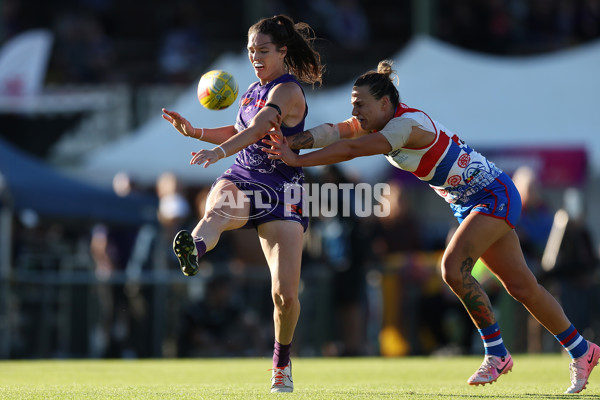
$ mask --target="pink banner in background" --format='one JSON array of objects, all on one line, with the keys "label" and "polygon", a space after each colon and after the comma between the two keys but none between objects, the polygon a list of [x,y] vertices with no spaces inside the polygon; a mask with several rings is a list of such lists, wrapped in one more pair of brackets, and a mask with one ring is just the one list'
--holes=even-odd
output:
[{"label": "pink banner in background", "polygon": [[[522,166],[528,166],[532,168],[539,178],[542,186],[550,188],[582,187],[586,182],[588,170],[588,157],[586,149],[582,147],[552,146],[554,147],[520,147],[516,148],[504,147],[489,148],[477,147],[475,151],[478,151],[512,177],[516,169]],[[420,185],[419,181],[414,175],[395,168],[390,168],[391,178],[396,179],[406,184],[415,185]]]},{"label": "pink banner in background", "polygon": [[481,153],[511,176],[519,166],[529,166],[535,171],[543,186],[556,188],[565,187],[575,187],[582,186],[586,181],[588,169],[588,160],[586,148],[580,147],[534,147],[526,148],[521,147],[517,148],[509,148],[481,149]]}]

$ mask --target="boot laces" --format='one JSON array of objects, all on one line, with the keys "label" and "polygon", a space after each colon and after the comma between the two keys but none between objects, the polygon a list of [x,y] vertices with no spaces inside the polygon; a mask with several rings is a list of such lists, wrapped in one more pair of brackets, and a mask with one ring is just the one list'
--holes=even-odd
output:
[{"label": "boot laces", "polygon": [[284,368],[274,368],[269,370],[274,372],[273,373],[272,379],[274,384],[277,385],[282,385],[284,384],[284,380],[286,377],[289,378],[285,372],[284,373]]},{"label": "boot laces", "polygon": [[579,371],[583,371],[584,367],[580,366],[575,360],[570,363],[569,368],[570,366],[570,377],[571,383],[575,385],[576,384],[578,380],[583,379],[579,377]]},{"label": "boot laces", "polygon": [[487,355],[484,360],[479,369],[479,372],[487,373],[490,369],[497,368],[501,365],[500,364],[501,357],[496,357],[489,355]]}]

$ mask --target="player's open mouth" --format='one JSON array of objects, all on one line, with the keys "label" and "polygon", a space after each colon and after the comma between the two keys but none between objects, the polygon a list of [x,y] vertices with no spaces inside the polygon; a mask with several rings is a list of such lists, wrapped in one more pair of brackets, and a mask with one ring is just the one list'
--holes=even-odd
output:
[{"label": "player's open mouth", "polygon": [[256,70],[259,70],[264,68],[263,64],[259,63],[254,63],[253,65]]}]

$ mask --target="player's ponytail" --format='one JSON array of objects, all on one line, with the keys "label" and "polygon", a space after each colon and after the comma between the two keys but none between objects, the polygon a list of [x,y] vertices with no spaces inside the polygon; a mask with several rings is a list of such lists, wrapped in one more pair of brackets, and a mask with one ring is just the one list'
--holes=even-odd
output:
[{"label": "player's ponytail", "polygon": [[392,68],[393,62],[394,61],[388,60],[382,60],[384,61],[380,61],[377,68],[377,72],[386,76],[390,77],[393,72],[394,72]]},{"label": "player's ponytail", "polygon": [[393,61],[389,60],[384,60],[379,62],[377,69],[369,71],[362,75],[355,81],[354,86],[363,86],[365,85],[369,87],[369,92],[375,99],[379,100],[384,96],[388,96],[394,108],[396,108],[400,102],[400,97],[398,91],[395,86],[393,80],[393,76],[396,72],[392,69]]},{"label": "player's ponytail", "polygon": [[296,76],[299,81],[312,84],[317,83],[321,84],[324,67],[321,63],[321,59],[320,55],[313,47],[315,36],[314,32],[308,24],[302,22],[298,23],[294,23],[292,19],[285,15],[278,15],[270,18],[265,18],[250,27],[248,33],[249,38],[252,34],[261,33],[269,35],[277,48],[287,46],[287,53],[284,61],[290,73]]}]

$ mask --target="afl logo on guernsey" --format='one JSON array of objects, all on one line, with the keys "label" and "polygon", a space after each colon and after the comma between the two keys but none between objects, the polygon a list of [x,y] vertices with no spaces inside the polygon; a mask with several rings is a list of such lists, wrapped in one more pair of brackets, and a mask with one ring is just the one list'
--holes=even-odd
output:
[{"label": "afl logo on guernsey", "polygon": [[470,155],[466,153],[464,153],[458,158],[457,165],[462,168],[464,168],[469,164],[470,160]]}]

